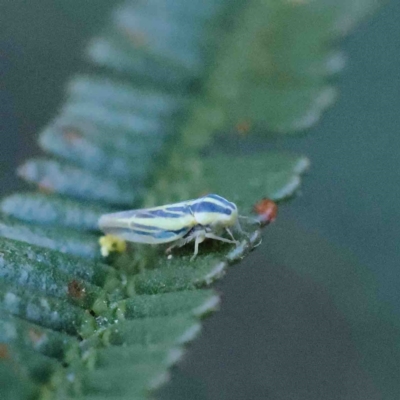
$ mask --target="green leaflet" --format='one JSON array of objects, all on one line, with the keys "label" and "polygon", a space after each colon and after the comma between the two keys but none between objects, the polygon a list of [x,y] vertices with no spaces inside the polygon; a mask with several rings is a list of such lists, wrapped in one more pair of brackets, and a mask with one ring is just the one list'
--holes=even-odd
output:
[{"label": "green leaflet", "polygon": [[115,210],[134,208],[189,199],[213,191],[237,202],[244,215],[262,196],[280,200],[292,195],[300,184],[300,177],[309,165],[307,158],[278,152],[252,155],[204,155],[207,146],[213,146],[215,135],[241,123],[249,126],[263,122],[269,130],[288,132],[306,128],[316,121],[322,112],[334,99],[335,91],[325,79],[341,68],[341,54],[328,48],[328,41],[343,33],[376,2],[365,0],[349,5],[343,0],[334,8],[325,0],[310,2],[255,0],[247,2],[164,0],[164,13],[154,3],[129,1],[116,7],[106,28],[87,45],[86,56],[93,64],[89,72],[72,77],[67,87],[66,101],[55,118],[39,134],[39,145],[52,156],[28,160],[18,171],[21,177],[38,187],[41,191],[10,195],[1,201],[0,242],[0,385],[10,399],[14,394],[34,399],[83,398],[144,399],[168,378],[168,368],[182,357],[185,343],[194,339],[201,329],[200,318],[216,310],[219,303],[219,296],[207,287],[225,274],[231,264],[239,261],[260,243],[261,231],[252,225],[245,227],[248,234],[235,246],[212,242],[202,244],[197,260],[190,262],[192,246],[185,246],[167,257],[162,246],[156,248],[132,245],[127,253],[103,259],[99,253],[97,222],[99,215]]},{"label": "green leaflet", "polygon": [[11,265],[19,264],[20,267],[25,264],[31,266],[31,271],[36,269],[41,271],[39,275],[49,268],[49,272],[53,268],[102,288],[110,292],[122,286],[126,278],[113,268],[106,265],[106,264],[62,253],[56,250],[51,250],[47,248],[41,243],[42,247],[27,244],[25,239],[21,238],[22,241],[11,240],[3,237],[0,239],[2,267],[7,267],[5,260]]},{"label": "green leaflet", "polygon": [[79,335],[84,337],[92,334],[97,326],[93,317],[84,310],[68,303],[64,300],[51,297],[36,291],[25,291],[24,288],[13,286],[8,283],[0,281],[0,309],[4,312],[48,328],[74,335]]},{"label": "green leaflet", "polygon": [[237,156],[233,159],[228,156],[220,156],[205,159],[205,168],[211,190],[219,189],[219,193],[224,196],[233,200],[246,209],[241,212],[247,213],[260,197],[265,197],[277,201],[281,200],[293,194],[300,185],[300,176],[309,168],[309,160],[305,157],[292,155],[279,152],[270,152],[266,154],[256,154],[245,156]]},{"label": "green leaflet", "polygon": [[[2,358],[2,362],[0,362],[0,380],[1,390],[2,396],[7,399],[13,399],[22,398],[30,400],[33,400],[37,398],[39,394],[39,386],[28,379],[28,377],[25,372],[21,369],[16,371],[9,368],[9,365],[3,361],[8,359],[3,357]],[[11,352],[9,352],[7,347],[2,346],[2,353],[8,356],[14,354]]]},{"label": "green leaflet", "polygon": [[17,219],[38,224],[49,225],[59,225],[84,231],[97,231],[97,222],[100,216],[105,213],[112,212],[112,208],[102,207],[95,203],[81,202],[68,198],[41,193],[35,192],[15,193],[1,200],[0,207],[2,212]]},{"label": "green leaflet", "polygon": [[[135,190],[129,187],[126,182],[116,181],[110,178],[106,178],[81,169],[55,160],[47,159],[32,159],[23,164],[18,170],[19,175],[29,182],[37,184],[42,189],[50,192],[56,192],[79,199],[87,199],[112,204],[112,205],[131,204],[137,200],[141,189]],[[140,181],[136,184],[141,187]]]},{"label": "green leaflet", "polygon": [[[132,85],[129,80],[125,81],[117,80],[110,77],[100,77],[88,75],[78,75],[68,84],[68,98],[71,104],[97,104],[112,109],[122,110],[135,112],[142,117],[144,122],[153,123],[163,118],[168,118],[176,113],[187,101],[183,94],[177,93],[168,93],[155,87],[151,88],[142,88]],[[134,127],[138,134],[136,139],[140,139],[140,133],[145,133],[143,140],[147,137],[150,127],[145,125],[141,126],[130,126],[131,131]],[[103,135],[98,140],[108,140],[111,144],[113,141]]]},{"label": "green leaflet", "polygon": [[31,225],[25,224],[11,218],[5,217],[0,221],[0,232],[1,236],[11,239],[22,241],[35,245],[40,246],[89,259],[99,259],[98,250],[98,239],[94,234],[84,233],[70,229],[50,227],[45,227],[37,225]]},{"label": "green leaflet", "polygon": [[79,340],[72,336],[53,330],[47,329],[33,323],[21,319],[12,315],[4,315],[1,316],[0,333],[0,339],[1,343],[13,343],[38,352],[48,357],[52,357],[61,362],[65,362],[72,363],[81,357],[82,353]]},{"label": "green leaflet", "polygon": [[124,308],[124,317],[130,319],[159,316],[165,316],[177,314],[183,314],[187,313],[196,316],[201,316],[216,309],[219,303],[219,298],[213,291],[207,290],[193,290],[191,291],[181,291],[162,294],[146,295],[134,296],[126,300],[119,302],[118,306]]},{"label": "green leaflet", "polygon": [[326,108],[333,104],[337,92],[329,81],[329,77],[341,70],[344,64],[344,57],[332,44],[366,15],[372,12],[379,4],[379,0],[372,0],[349,2],[342,0],[337,2],[325,1],[275,1],[253,0],[234,19],[235,28],[222,44],[219,61],[207,85],[207,98],[214,104],[208,109],[213,109],[213,113],[220,115],[221,123],[235,126],[243,122],[255,125],[261,123],[270,130],[284,133],[294,132],[308,128],[317,122]]}]

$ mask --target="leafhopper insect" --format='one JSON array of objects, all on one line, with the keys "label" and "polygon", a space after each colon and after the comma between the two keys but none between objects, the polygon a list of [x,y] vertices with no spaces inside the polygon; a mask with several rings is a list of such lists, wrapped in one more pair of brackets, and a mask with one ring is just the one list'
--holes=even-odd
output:
[{"label": "leafhopper insect", "polygon": [[[104,233],[131,242],[153,244],[157,244],[175,242],[167,251],[175,247],[180,247],[194,240],[194,253],[192,260],[198,253],[198,246],[207,238],[229,243],[238,244],[234,237],[230,228],[234,228],[241,231],[238,219],[238,211],[235,204],[216,194],[209,194],[201,198],[157,207],[118,212],[101,216],[99,220],[99,227]],[[221,236],[225,230],[231,238],[229,239]]]}]

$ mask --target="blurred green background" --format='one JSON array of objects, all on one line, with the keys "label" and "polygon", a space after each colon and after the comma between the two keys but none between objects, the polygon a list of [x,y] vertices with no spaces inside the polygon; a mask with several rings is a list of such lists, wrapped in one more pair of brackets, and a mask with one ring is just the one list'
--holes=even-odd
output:
[{"label": "blurred green background", "polygon": [[[262,246],[241,265],[233,269],[218,286],[223,298],[221,311],[206,322],[202,336],[193,343],[183,362],[173,370],[173,381],[159,392],[159,398],[172,400],[301,399],[400,399],[400,252],[399,247],[400,221],[400,136],[398,132],[400,124],[400,3],[393,0],[343,42],[342,47],[348,57],[346,69],[335,80],[340,90],[340,98],[318,125],[305,135],[274,140],[273,146],[305,154],[311,159],[312,168],[304,180],[301,192],[295,200],[282,206],[277,222],[266,230]],[[63,99],[63,86],[70,75],[84,67],[81,59],[82,49],[88,37],[99,29],[112,4],[103,0],[79,2],[45,1],[29,2],[0,0],[0,125],[2,144],[0,148],[0,190],[3,195],[25,186],[15,178],[14,170],[26,157],[39,153],[35,140],[38,132],[55,114]]]}]

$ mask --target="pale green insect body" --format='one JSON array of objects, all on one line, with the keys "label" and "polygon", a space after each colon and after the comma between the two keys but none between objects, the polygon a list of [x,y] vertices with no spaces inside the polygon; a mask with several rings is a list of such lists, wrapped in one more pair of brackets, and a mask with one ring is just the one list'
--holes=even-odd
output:
[{"label": "pale green insect body", "polygon": [[[132,242],[154,244],[177,242],[171,247],[181,246],[190,241],[195,240],[195,257],[198,251],[198,244],[208,238],[230,243],[237,243],[234,238],[229,228],[235,226],[239,227],[238,218],[238,213],[236,205],[220,196],[214,194],[210,194],[201,198],[173,204],[151,208],[126,211],[103,215],[99,221],[100,229],[106,233]],[[218,235],[225,229],[233,240],[224,238]]]}]

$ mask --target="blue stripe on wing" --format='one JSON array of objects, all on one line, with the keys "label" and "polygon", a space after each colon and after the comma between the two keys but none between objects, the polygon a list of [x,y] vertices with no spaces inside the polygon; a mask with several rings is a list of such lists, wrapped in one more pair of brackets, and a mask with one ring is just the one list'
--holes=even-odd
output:
[{"label": "blue stripe on wing", "polygon": [[186,214],[189,210],[187,205],[183,206],[166,206],[165,209],[166,211],[173,212],[177,212],[181,213]]},{"label": "blue stripe on wing", "polygon": [[158,217],[167,218],[180,218],[182,217],[182,213],[177,213],[165,211],[164,209],[159,209],[155,210],[148,210],[138,211],[135,215],[136,218],[160,218]]},{"label": "blue stripe on wing", "polygon": [[214,199],[222,203],[226,206],[234,210],[237,208],[235,204],[216,194],[210,194],[204,197],[204,199],[205,199],[209,198]]},{"label": "blue stripe on wing", "polygon": [[191,208],[193,213],[198,213],[202,212],[209,213],[218,213],[227,215],[231,215],[232,213],[232,209],[226,207],[220,206],[214,203],[205,201],[201,201],[192,205]]},{"label": "blue stripe on wing", "polygon": [[120,228],[116,227],[112,228],[109,227],[103,231],[108,234],[114,235],[128,241],[138,243],[156,244],[161,243],[166,243],[174,241],[179,239],[185,236],[192,229],[187,227],[176,230],[163,230],[159,229],[155,231],[149,231],[137,229],[124,228]]},{"label": "blue stripe on wing", "polygon": [[150,236],[159,239],[165,239],[174,237],[179,236],[182,234],[184,234],[190,230],[192,228],[188,228],[187,227],[176,230],[162,230],[158,229],[158,231],[150,232],[140,230],[136,229],[131,229],[132,233],[139,235]]},{"label": "blue stripe on wing", "polygon": [[145,230],[149,231],[153,231],[160,230],[160,227],[158,226],[147,225],[141,224],[135,222],[130,224],[130,225],[132,228],[133,229]]}]

